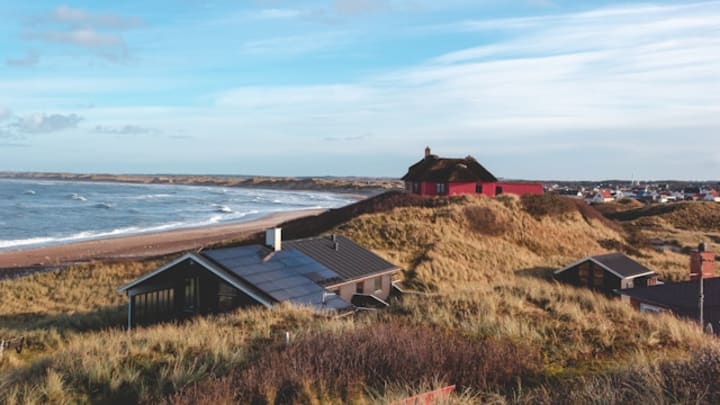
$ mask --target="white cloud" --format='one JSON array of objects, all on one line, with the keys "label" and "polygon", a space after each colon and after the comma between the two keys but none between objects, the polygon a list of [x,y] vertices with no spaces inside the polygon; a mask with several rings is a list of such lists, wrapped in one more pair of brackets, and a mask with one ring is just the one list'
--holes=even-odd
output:
[{"label": "white cloud", "polygon": [[328,31],[323,33],[278,37],[272,38],[246,41],[240,46],[239,51],[244,54],[257,55],[265,55],[283,57],[307,53],[322,50],[326,50],[331,49],[345,41],[345,35],[340,32],[332,32]]},{"label": "white cloud", "polygon": [[0,121],[2,121],[11,117],[12,113],[11,112],[8,108],[1,106],[0,107]]},{"label": "white cloud", "polygon": [[84,119],[76,114],[70,114],[66,115],[60,114],[35,114],[27,116],[19,117],[16,122],[11,125],[18,133],[34,134],[57,132],[74,128]]},{"label": "white cloud", "polygon": [[156,130],[151,128],[135,125],[124,125],[119,127],[105,126],[96,126],[94,129],[95,132],[104,134],[123,135],[136,135],[149,134],[159,132]]},{"label": "white cloud", "polygon": [[53,32],[33,33],[25,35],[29,39],[36,39],[54,42],[71,44],[85,47],[96,48],[108,47],[113,48],[125,48],[125,43],[121,36],[112,34],[102,33],[92,29],[76,29],[71,31]]},{"label": "white cloud", "polygon": [[126,60],[129,55],[128,47],[120,31],[136,28],[144,26],[144,22],[140,18],[127,17],[111,14],[98,14],[82,9],[65,6],[60,6],[49,14],[32,20],[22,37],[28,40],[39,41],[77,46],[90,50],[97,55],[112,61],[119,61]]},{"label": "white cloud", "polygon": [[125,29],[136,28],[144,25],[143,19],[132,17],[127,17],[111,14],[98,14],[82,9],[62,5],[58,7],[50,14],[49,19],[57,22],[84,27],[102,27],[116,29]]},{"label": "white cloud", "polygon": [[253,18],[259,19],[280,20],[297,18],[307,14],[300,10],[294,9],[270,8],[268,9],[262,9],[251,13],[250,16]]}]

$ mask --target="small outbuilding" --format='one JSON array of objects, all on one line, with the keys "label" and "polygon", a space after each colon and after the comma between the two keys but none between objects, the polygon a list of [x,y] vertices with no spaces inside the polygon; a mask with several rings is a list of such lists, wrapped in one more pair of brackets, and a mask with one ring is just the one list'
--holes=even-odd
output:
[{"label": "small outbuilding", "polygon": [[602,292],[609,295],[613,295],[614,290],[619,290],[636,287],[644,287],[657,284],[657,273],[621,253],[617,252],[607,254],[587,257],[554,272],[555,280],[581,287],[585,287]]}]

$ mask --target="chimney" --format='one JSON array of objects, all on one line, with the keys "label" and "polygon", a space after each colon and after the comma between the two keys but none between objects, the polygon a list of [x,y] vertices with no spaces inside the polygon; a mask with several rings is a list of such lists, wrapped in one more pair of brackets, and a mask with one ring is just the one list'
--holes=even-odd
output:
[{"label": "chimney", "polygon": [[697,251],[690,252],[690,270],[691,280],[698,280],[700,276],[704,279],[709,278],[716,277],[715,253],[706,251],[706,247],[704,243],[699,243]]},{"label": "chimney", "polygon": [[428,158],[431,154],[431,150],[429,146],[428,145],[425,149],[425,158]]},{"label": "chimney", "polygon": [[266,233],[265,244],[269,247],[276,252],[281,250],[282,246],[282,229],[277,227],[273,227],[275,228],[270,228],[266,229]]}]

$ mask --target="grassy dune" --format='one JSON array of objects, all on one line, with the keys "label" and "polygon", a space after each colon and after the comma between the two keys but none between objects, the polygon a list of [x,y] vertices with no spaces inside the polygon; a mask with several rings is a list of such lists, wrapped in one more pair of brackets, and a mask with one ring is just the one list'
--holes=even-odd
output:
[{"label": "grassy dune", "polygon": [[[0,360],[0,403],[140,402],[147,403],[380,403],[446,384],[457,384],[459,393],[451,403],[579,403],[715,402],[719,401],[720,348],[714,338],[703,335],[694,324],[671,317],[640,314],[612,298],[552,282],[550,271],[589,254],[602,253],[611,245],[633,252],[638,260],[672,275],[687,271],[687,258],[681,254],[656,252],[635,245],[623,227],[614,225],[589,208],[549,197],[535,199],[504,196],[496,199],[480,197],[454,198],[442,203],[410,202],[401,207],[370,212],[340,222],[330,231],[343,233],[404,267],[405,284],[428,294],[407,296],[387,310],[344,318],[322,318],[300,308],[282,307],[272,310],[249,310],[177,324],[160,325],[124,332],[124,298],[113,289],[158,263],[95,264],[0,283],[0,336],[27,336],[32,346],[24,353],[6,352]],[[283,344],[286,330],[292,335],[290,346]]]}]

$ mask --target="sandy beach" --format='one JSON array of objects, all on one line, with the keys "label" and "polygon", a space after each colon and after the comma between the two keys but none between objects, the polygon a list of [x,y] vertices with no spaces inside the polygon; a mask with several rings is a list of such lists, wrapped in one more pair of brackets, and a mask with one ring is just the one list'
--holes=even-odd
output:
[{"label": "sandy beach", "polygon": [[316,209],[277,213],[252,221],[155,233],[103,239],[14,251],[0,252],[0,278],[21,274],[45,268],[59,267],[74,263],[95,260],[139,259],[160,256],[198,248],[224,241],[241,238],[292,219],[319,214],[326,210]]}]

